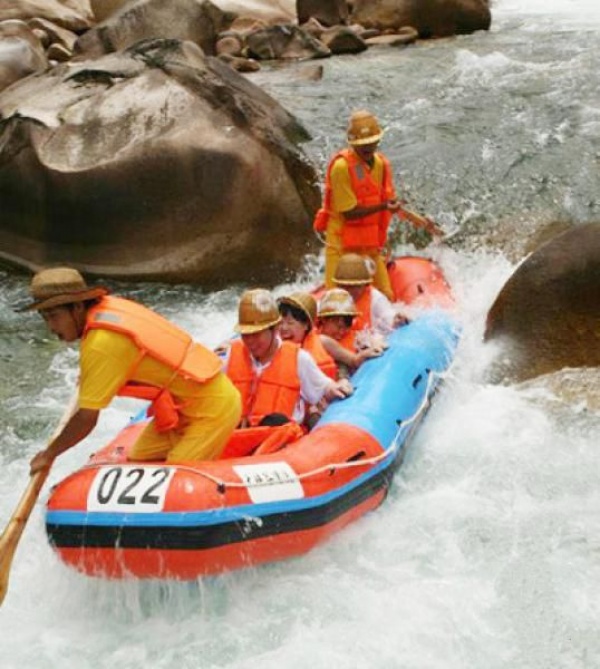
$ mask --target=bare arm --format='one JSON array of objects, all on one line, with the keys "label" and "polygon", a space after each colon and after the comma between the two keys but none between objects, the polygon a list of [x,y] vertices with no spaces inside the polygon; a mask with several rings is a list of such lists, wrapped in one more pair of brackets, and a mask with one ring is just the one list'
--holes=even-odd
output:
[{"label": "bare arm", "polygon": [[362,218],[369,215],[387,210],[391,212],[396,212],[400,210],[400,204],[395,200],[385,200],[383,202],[369,206],[363,207],[358,206],[348,211],[342,212],[343,218],[348,221],[351,221]]},{"label": "bare arm", "polygon": [[320,336],[322,344],[326,350],[337,363],[340,363],[352,368],[357,368],[367,359],[380,356],[383,351],[378,349],[373,349],[369,347],[363,349],[359,352],[353,353],[344,347],[332,338],[323,334]]},{"label": "bare arm", "polygon": [[100,411],[96,410],[86,409],[77,409],[60,433],[52,440],[45,450],[41,451],[35,455],[30,464],[30,473],[33,474],[45,468],[48,468],[56,457],[77,444],[90,434],[96,425]]}]

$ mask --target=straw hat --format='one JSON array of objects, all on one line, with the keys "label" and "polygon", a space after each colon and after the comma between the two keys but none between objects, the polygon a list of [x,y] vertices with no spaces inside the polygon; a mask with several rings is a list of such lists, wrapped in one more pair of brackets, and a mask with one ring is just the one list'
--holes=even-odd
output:
[{"label": "straw hat", "polygon": [[265,330],[279,323],[281,319],[277,303],[269,291],[264,289],[253,289],[245,292],[241,297],[238,309],[238,323],[234,329],[241,334],[251,334]]},{"label": "straw hat", "polygon": [[380,126],[376,117],[371,113],[365,110],[355,111],[351,116],[348,123],[347,134],[348,141],[351,146],[360,146],[378,143],[381,139],[384,133]]},{"label": "straw hat", "polygon": [[375,266],[373,260],[354,253],[349,253],[343,255],[340,259],[336,268],[333,281],[336,285],[343,286],[355,286],[371,284],[373,281],[373,275],[375,270]]},{"label": "straw hat", "polygon": [[355,303],[352,297],[346,290],[339,288],[335,288],[327,291],[322,296],[318,306],[318,314],[320,318],[335,316],[356,316],[360,313],[356,308]]},{"label": "straw hat", "polygon": [[30,286],[30,293],[34,301],[17,311],[44,310],[59,306],[81,302],[101,297],[107,294],[108,290],[103,287],[89,287],[81,275],[77,270],[66,267],[59,267],[40,271],[33,276]]},{"label": "straw hat", "polygon": [[317,312],[317,304],[315,299],[311,294],[303,292],[299,292],[286,296],[282,297],[278,299],[278,304],[286,304],[301,310],[307,317],[309,321],[309,325],[312,327],[316,318]]}]

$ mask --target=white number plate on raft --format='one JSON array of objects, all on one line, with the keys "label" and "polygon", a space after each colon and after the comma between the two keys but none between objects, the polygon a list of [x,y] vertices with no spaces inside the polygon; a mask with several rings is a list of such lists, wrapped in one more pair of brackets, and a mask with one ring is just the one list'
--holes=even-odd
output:
[{"label": "white number plate on raft", "polygon": [[261,464],[237,465],[233,468],[247,487],[249,496],[254,503],[270,502],[284,500],[304,498],[304,490],[294,471],[288,463],[282,462],[270,462]]},{"label": "white number plate on raft", "polygon": [[87,505],[87,511],[120,512],[141,513],[162,511],[169,484],[176,470],[170,467],[138,466],[113,466],[101,468],[96,475],[88,494]]}]

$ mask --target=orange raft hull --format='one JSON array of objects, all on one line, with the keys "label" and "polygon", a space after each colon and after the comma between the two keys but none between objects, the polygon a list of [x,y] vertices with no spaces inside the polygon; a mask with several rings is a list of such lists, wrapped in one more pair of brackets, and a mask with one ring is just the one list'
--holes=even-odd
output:
[{"label": "orange raft hull", "polygon": [[451,361],[457,341],[456,322],[446,307],[451,303],[450,291],[434,263],[419,258],[396,261],[400,266],[415,267],[415,272],[404,271],[404,288],[421,284],[405,302],[426,301],[428,307],[438,305],[391,334],[386,354],[365,363],[354,376],[355,392],[351,398],[330,405],[312,432],[279,451],[262,455],[248,455],[265,435],[239,431],[218,461],[172,465],[127,462],[127,452],[146,423],[142,420],[127,426],[108,446],[92,457],[87,465],[55,486],[47,504],[46,527],[50,542],[65,563],[89,575],[110,578],[128,577],[190,579],[302,554],[383,502],[411,435],[425,413],[439,377]]}]

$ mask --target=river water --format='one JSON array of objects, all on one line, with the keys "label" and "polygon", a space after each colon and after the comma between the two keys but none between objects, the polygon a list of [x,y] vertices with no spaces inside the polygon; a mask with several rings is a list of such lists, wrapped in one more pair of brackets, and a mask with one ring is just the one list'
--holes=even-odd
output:
[{"label": "river water", "polygon": [[[0,612],[0,665],[3,669],[206,668],[542,669],[600,667],[600,459],[597,453],[600,418],[593,394],[577,393],[578,385],[598,386],[598,376],[567,373],[520,386],[490,384],[489,365],[502,352],[480,343],[486,311],[526,248],[529,236],[544,222],[600,220],[600,73],[600,6],[593,0],[495,0],[492,31],[398,50],[374,49],[363,55],[318,62],[325,69],[321,81],[306,80],[315,62],[252,75],[305,123],[315,137],[305,149],[321,167],[342,140],[348,111],[365,105],[376,111],[387,128],[384,144],[410,201],[455,234],[452,244],[429,249],[443,266],[460,302],[465,333],[455,365],[411,448],[386,504],[305,557],[188,584],[95,581],[71,572],[56,560],[45,540],[42,502],[34,510],[12,566],[9,591]],[[9,306],[26,297],[26,277],[0,273],[0,389],[0,524],[7,522],[26,484],[29,459],[43,444],[58,421],[76,379],[77,352],[51,339],[37,317],[13,313]],[[212,294],[193,288],[145,285],[114,285],[115,289],[159,309],[211,346],[229,334],[242,285]],[[52,484],[80,465],[128,419],[135,407],[117,403],[103,414],[99,427],[86,443],[61,457],[51,473]],[[313,284],[320,260],[308,257],[305,273],[276,288],[277,293]]]}]

